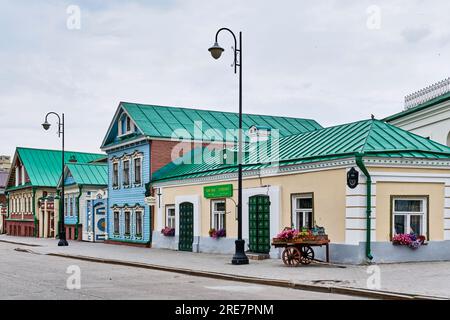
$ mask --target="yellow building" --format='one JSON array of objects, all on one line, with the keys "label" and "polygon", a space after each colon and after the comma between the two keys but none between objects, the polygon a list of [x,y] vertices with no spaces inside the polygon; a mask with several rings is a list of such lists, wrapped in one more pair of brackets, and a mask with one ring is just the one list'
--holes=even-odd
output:
[{"label": "yellow building", "polygon": [[[450,148],[377,120],[366,120],[258,143],[256,148],[249,147],[245,155],[243,191],[243,236],[248,250],[278,258],[281,252],[270,245],[271,240],[285,227],[301,228],[324,227],[331,240],[330,251],[332,262],[362,263],[368,260],[379,262],[437,260],[450,259]],[[154,174],[152,184],[159,198],[156,202],[152,247],[199,252],[233,253],[238,225],[236,219],[237,187],[237,167],[235,163],[223,163],[223,151],[215,153],[207,148],[195,150],[176,163],[171,163]],[[393,237],[399,234],[425,235],[427,244],[416,249],[392,243]],[[211,163],[211,153],[219,154],[220,163]],[[227,235],[219,238],[210,236],[220,229]],[[316,257],[323,260],[324,250],[316,249]],[[175,237],[167,233],[169,228],[175,228]],[[160,232],[165,226],[167,237]],[[198,161],[203,155],[209,161]],[[261,157],[263,149],[269,156]]]}]

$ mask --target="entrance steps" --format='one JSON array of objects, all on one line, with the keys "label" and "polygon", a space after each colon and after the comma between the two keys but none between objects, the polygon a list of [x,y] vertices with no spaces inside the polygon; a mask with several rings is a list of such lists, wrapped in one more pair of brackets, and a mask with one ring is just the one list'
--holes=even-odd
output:
[{"label": "entrance steps", "polygon": [[250,252],[246,252],[247,257],[251,260],[261,260],[270,259],[270,255],[269,254],[259,253]]}]

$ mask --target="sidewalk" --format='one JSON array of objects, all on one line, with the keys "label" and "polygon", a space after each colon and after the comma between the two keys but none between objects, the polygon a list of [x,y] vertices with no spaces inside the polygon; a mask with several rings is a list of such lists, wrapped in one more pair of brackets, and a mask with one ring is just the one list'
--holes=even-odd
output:
[{"label": "sidewalk", "polygon": [[[167,250],[142,248],[96,243],[77,242],[71,241],[69,247],[57,247],[57,240],[16,237],[1,235],[0,242],[17,243],[17,247],[41,254],[54,254],[66,256],[89,258],[93,260],[104,259],[124,263],[148,265],[161,269],[181,269],[185,271],[204,273],[214,273],[228,277],[245,277],[258,278],[264,281],[281,281],[288,282],[299,287],[303,285],[324,287],[366,289],[367,280],[370,275],[367,271],[367,266],[356,266],[352,265],[338,266],[319,264],[314,264],[292,268],[284,266],[281,260],[275,259],[256,261],[251,260],[249,265],[235,266],[230,263],[231,256],[182,252]],[[427,263],[416,263],[386,264],[380,265],[381,286],[380,290],[398,293],[450,298],[450,262],[429,262]]]}]

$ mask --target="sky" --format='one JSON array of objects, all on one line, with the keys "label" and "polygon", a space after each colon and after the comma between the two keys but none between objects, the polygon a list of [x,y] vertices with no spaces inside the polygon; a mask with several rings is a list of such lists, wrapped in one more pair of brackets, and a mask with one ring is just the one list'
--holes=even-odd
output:
[{"label": "sky", "polygon": [[[22,0],[0,0],[0,154],[13,155],[16,146],[43,148],[61,148],[55,126],[46,133],[40,126],[47,111],[65,112],[66,124],[66,149],[97,153],[120,101],[227,111],[238,111],[238,78],[232,67],[232,37],[224,32],[218,40],[225,51],[220,60],[213,60],[207,50],[213,44],[215,32],[221,27],[227,27],[237,32],[242,31],[243,101],[244,112],[316,119],[323,127],[370,118],[372,113],[378,119],[403,110],[404,96],[449,76],[450,36],[450,1],[388,0],[384,1],[346,0],[285,0],[275,1],[253,0],[149,0],[145,1],[53,0],[32,1]],[[54,125],[57,119],[49,118]]]}]

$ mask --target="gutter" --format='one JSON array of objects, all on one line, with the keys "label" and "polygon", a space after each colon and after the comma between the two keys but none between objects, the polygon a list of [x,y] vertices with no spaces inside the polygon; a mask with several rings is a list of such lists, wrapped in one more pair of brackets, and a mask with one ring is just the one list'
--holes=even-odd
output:
[{"label": "gutter", "polygon": [[363,153],[357,153],[355,157],[356,159],[356,163],[366,177],[366,185],[367,189],[366,194],[366,257],[370,260],[374,259],[371,253],[371,211],[372,213],[371,206],[371,192],[372,182],[370,174],[365,166],[363,162]]},{"label": "gutter", "polygon": [[78,234],[80,219],[80,199],[82,195],[82,191],[83,185],[79,185],[79,194],[76,199],[77,203],[77,219],[75,233],[75,239],[78,240]]}]

